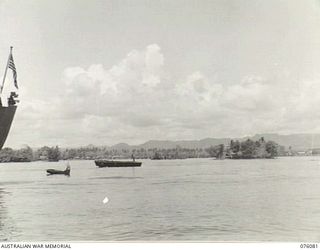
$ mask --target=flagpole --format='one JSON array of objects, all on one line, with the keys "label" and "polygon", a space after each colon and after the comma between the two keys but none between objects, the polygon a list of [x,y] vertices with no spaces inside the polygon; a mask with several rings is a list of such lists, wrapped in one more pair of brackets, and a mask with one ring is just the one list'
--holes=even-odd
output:
[{"label": "flagpole", "polygon": [[0,91],[0,94],[2,94],[3,89],[5,81],[8,68],[10,56],[12,54],[12,50],[13,48],[11,45],[10,50],[10,54],[9,54],[6,67],[3,79]]}]

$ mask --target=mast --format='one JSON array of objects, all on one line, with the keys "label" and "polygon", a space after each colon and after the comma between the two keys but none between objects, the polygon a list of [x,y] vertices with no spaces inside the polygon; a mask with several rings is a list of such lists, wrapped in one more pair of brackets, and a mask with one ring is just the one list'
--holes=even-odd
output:
[{"label": "mast", "polygon": [[0,90],[0,94],[2,94],[3,89],[6,77],[9,64],[10,56],[11,56],[13,47],[11,45],[10,50],[10,52],[8,58],[6,67],[2,83]]}]

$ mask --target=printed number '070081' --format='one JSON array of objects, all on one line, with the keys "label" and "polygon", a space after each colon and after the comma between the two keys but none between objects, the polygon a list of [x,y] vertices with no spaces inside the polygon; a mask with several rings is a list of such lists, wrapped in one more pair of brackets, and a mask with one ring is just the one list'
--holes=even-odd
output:
[{"label": "printed number '070081'", "polygon": [[316,243],[312,244],[300,244],[300,248],[308,248],[306,249],[314,248],[318,248],[318,244],[314,244]]}]

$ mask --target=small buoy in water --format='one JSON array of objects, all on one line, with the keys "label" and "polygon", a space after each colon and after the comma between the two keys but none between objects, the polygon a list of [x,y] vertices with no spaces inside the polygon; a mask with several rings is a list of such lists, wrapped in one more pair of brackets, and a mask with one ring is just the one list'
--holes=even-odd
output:
[{"label": "small buoy in water", "polygon": [[103,201],[104,204],[108,203],[109,200],[108,197],[105,197]]}]

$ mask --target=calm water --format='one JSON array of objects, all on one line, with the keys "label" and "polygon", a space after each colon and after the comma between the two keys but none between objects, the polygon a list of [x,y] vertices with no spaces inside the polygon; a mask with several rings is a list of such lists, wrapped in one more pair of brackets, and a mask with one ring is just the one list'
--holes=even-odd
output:
[{"label": "calm water", "polygon": [[[0,164],[0,241],[52,241],[56,240],[77,241],[177,241],[181,240],[218,241],[320,241],[320,157],[298,157],[296,158],[281,158],[273,160],[225,160],[197,159],[158,161],[144,160],[142,168],[110,169],[100,169],[95,166],[93,161],[71,161],[71,176],[46,176],[45,169],[50,168],[65,169],[66,162],[51,163],[41,162]],[[102,201],[106,196],[110,199],[106,205]]]}]

